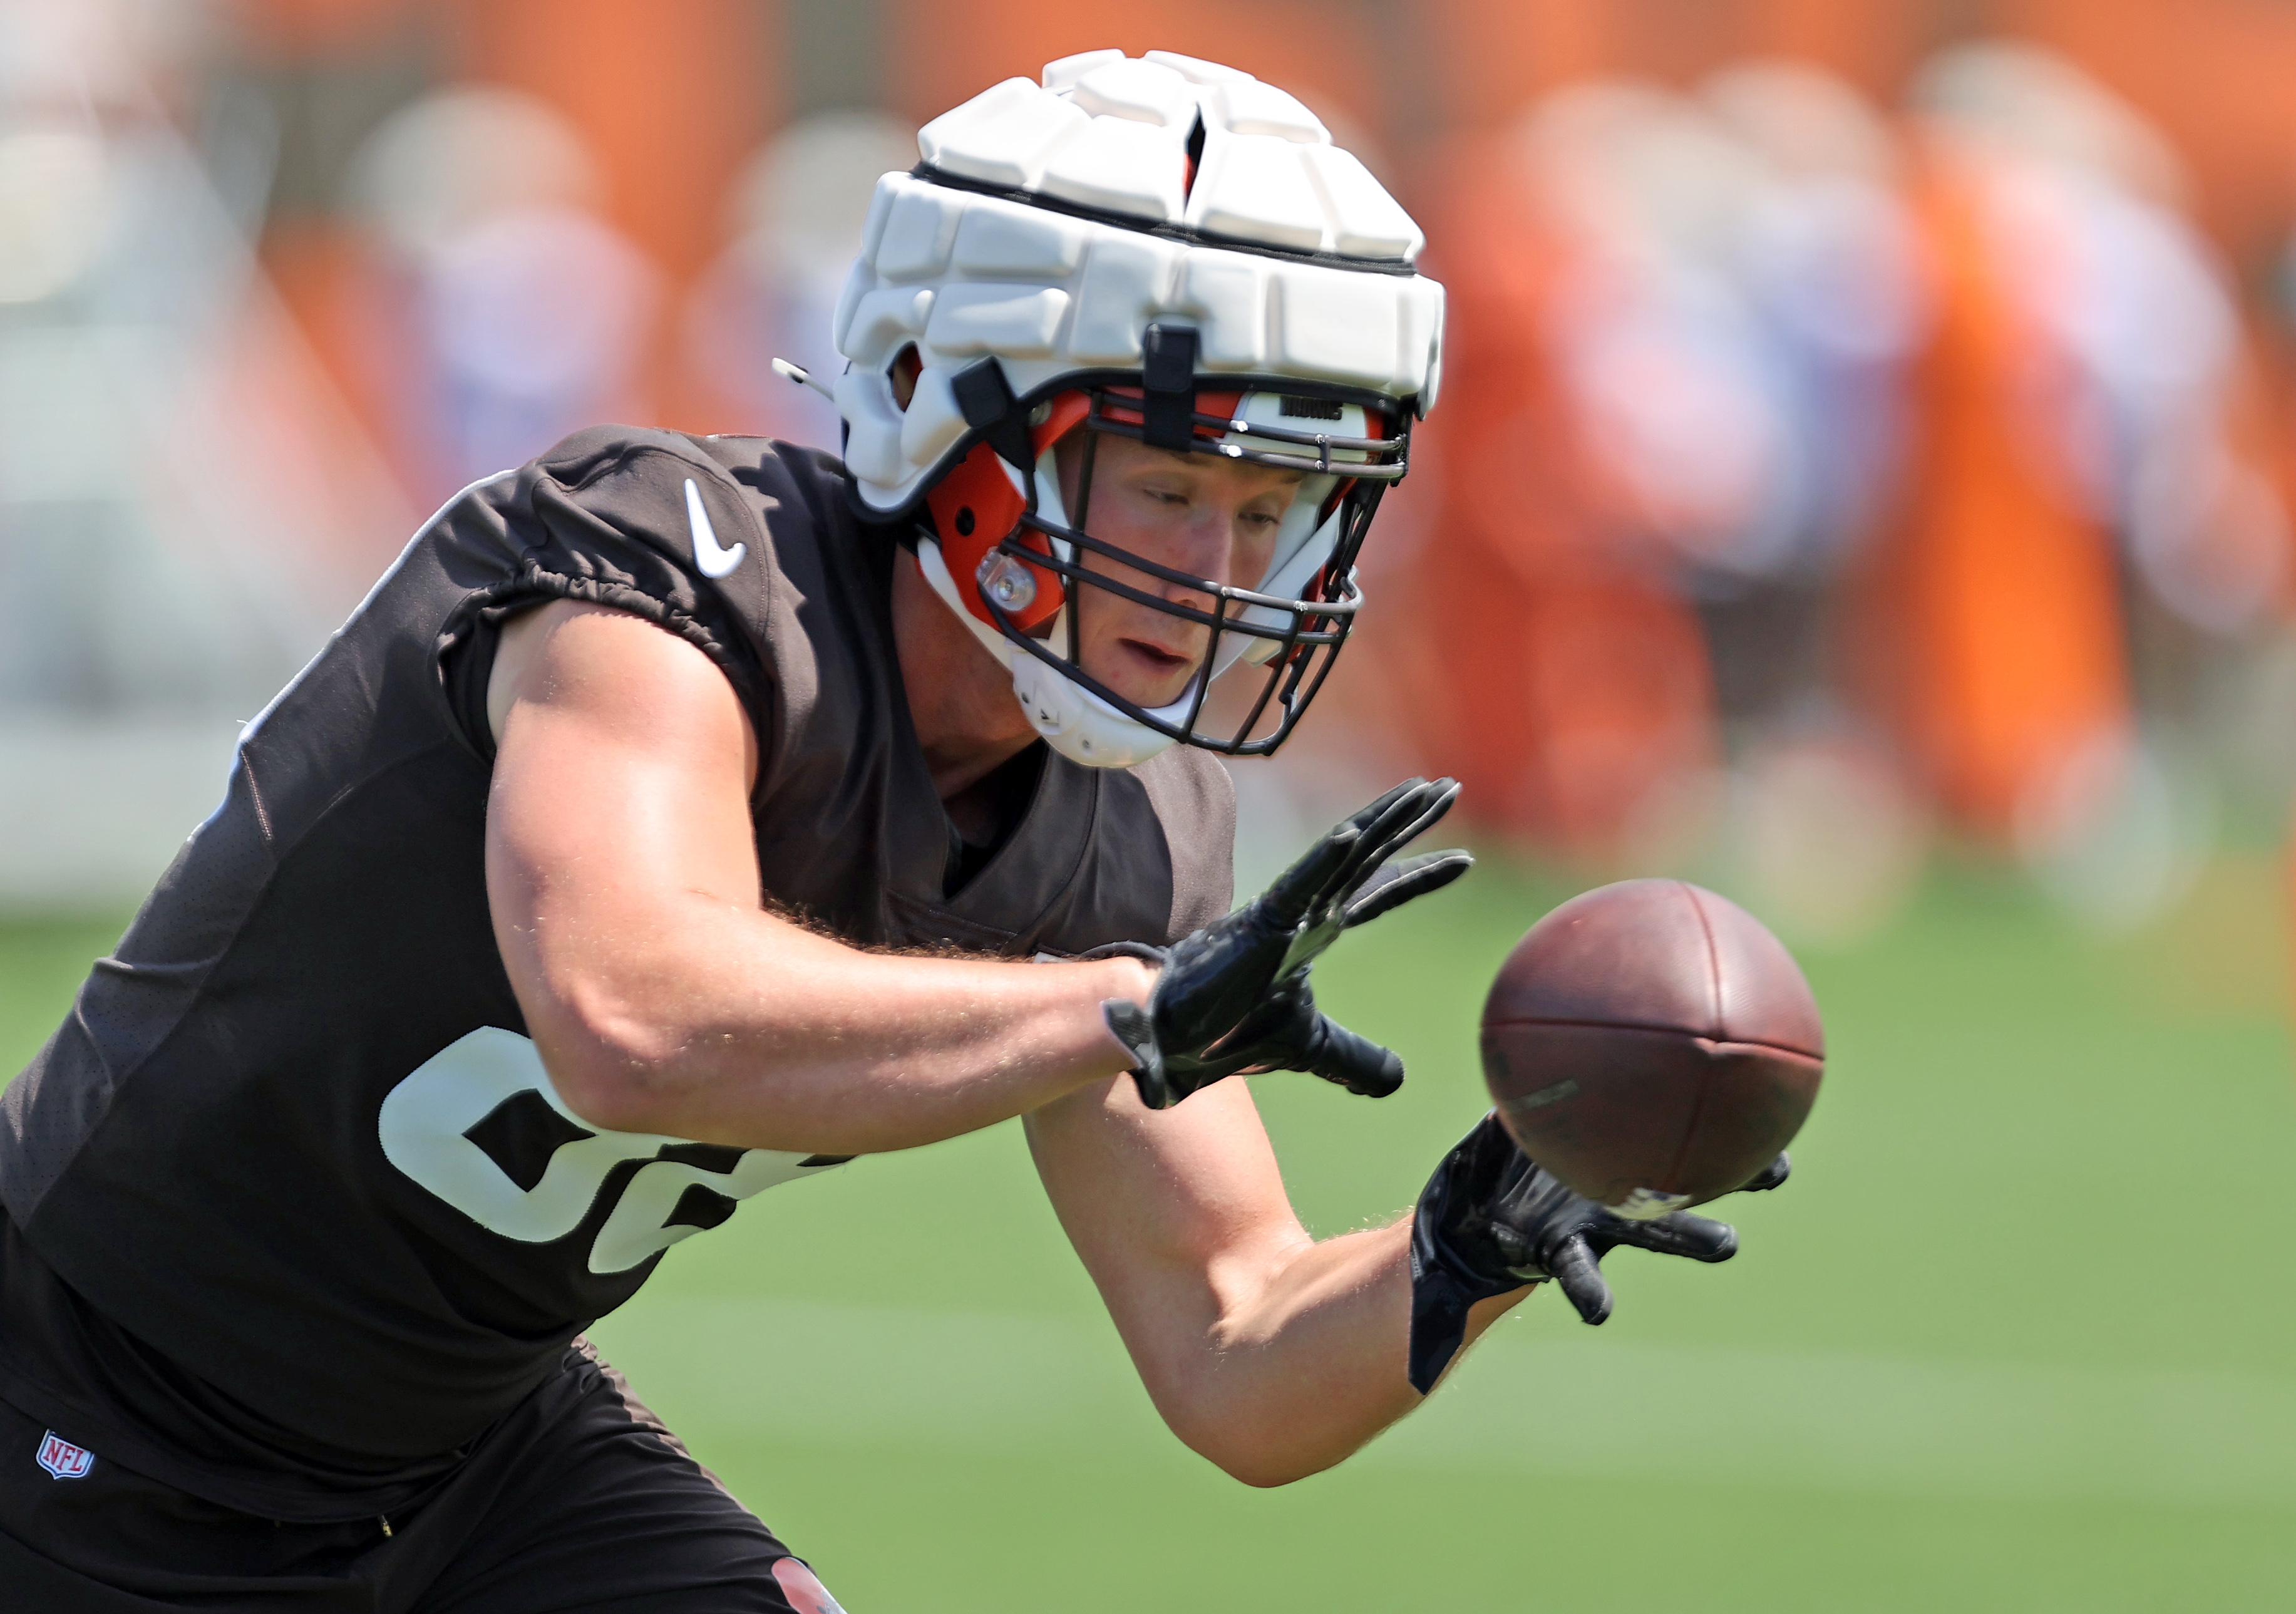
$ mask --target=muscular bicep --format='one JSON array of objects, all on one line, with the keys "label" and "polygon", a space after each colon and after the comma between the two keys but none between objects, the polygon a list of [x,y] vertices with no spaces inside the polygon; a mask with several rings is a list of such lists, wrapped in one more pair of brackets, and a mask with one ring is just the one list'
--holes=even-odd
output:
[{"label": "muscular bicep", "polygon": [[1152,1394],[1163,1403],[1221,1323],[1265,1285],[1268,1276],[1312,1242],[1292,1210],[1271,1147],[1245,1082],[1231,1078],[1168,1110],[1149,1111],[1126,1077],[1089,1086],[1029,1116],[1029,1136],[1037,1168],[1064,1228],[1101,1292]]},{"label": "muscular bicep", "polygon": [[578,602],[554,601],[505,626],[488,690],[496,751],[487,828],[487,885],[498,945],[538,1047],[554,1065],[578,1062],[582,1040],[612,1032],[611,1019],[660,991],[676,991],[681,918],[695,902],[756,910],[760,895],[748,797],[756,765],[754,735],[731,685],[699,649],[634,615]]}]

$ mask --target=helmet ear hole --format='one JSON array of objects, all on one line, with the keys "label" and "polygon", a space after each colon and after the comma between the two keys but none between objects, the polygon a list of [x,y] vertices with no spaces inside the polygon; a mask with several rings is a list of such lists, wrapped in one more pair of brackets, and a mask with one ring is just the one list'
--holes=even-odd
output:
[{"label": "helmet ear hole", "polygon": [[892,358],[889,366],[888,377],[895,405],[905,414],[913,400],[917,382],[922,368],[922,360],[914,343],[904,346]]}]

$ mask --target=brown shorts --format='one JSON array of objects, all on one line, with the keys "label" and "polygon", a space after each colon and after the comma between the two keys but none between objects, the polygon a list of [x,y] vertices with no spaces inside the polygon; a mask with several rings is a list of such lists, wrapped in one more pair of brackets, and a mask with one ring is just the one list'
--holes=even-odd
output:
[{"label": "brown shorts", "polygon": [[196,1499],[79,1447],[9,1404],[0,1401],[0,1610],[12,1614],[148,1614],[183,1607],[285,1614],[545,1614],[609,1610],[626,1614],[832,1614],[837,1607],[801,1563],[659,1423],[616,1372],[578,1342],[557,1373],[488,1433],[447,1481],[408,1516],[324,1524],[278,1523]]}]

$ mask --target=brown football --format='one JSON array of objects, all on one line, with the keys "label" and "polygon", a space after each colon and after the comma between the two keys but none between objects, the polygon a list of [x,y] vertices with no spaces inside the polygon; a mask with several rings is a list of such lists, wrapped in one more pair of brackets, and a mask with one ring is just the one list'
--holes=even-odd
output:
[{"label": "brown football", "polygon": [[1751,1179],[1792,1140],[1812,1108],[1824,1068],[1823,1033],[1816,1001],[1801,971],[1784,945],[1744,910],[1710,892],[1678,880],[1647,878],[1611,884],[1567,901],[1536,924],[1504,962],[1483,1010],[1481,1048],[1487,1083],[1505,1125],[1526,1154],[1575,1190],[1621,1214],[1647,1218],[1730,1191]]}]

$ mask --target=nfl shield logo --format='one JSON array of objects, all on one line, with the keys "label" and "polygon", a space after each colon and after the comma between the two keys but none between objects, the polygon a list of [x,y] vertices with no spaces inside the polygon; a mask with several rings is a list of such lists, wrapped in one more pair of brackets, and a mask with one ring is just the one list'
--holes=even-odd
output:
[{"label": "nfl shield logo", "polygon": [[92,1453],[63,1439],[52,1431],[47,1431],[39,1448],[37,1459],[40,1466],[59,1480],[83,1478],[91,1470],[94,1460]]}]

